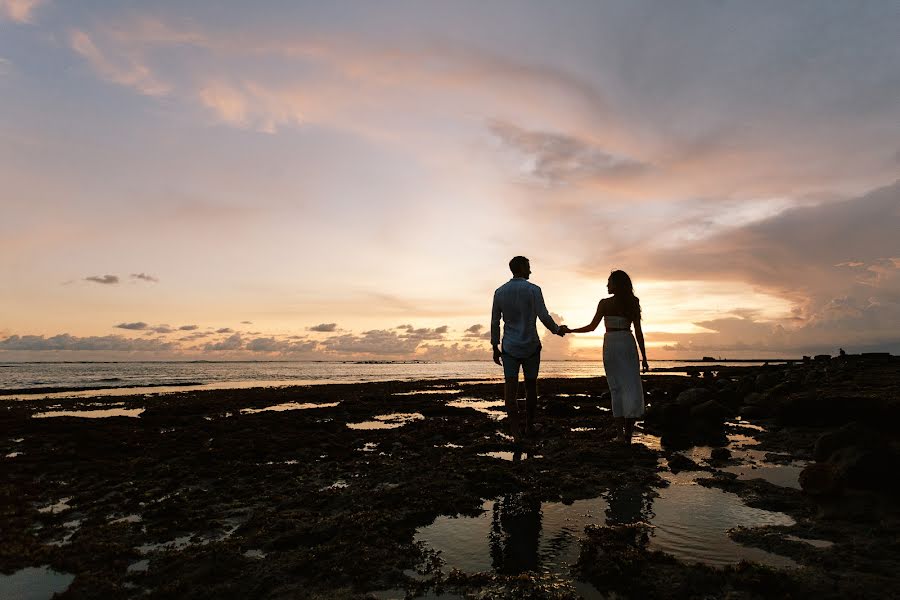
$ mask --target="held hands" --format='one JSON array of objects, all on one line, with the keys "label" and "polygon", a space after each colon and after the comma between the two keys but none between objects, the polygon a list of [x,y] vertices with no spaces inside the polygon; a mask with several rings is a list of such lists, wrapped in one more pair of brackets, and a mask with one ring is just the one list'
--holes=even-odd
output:
[{"label": "held hands", "polygon": [[565,325],[561,325],[558,330],[557,333],[560,337],[564,337],[567,333],[571,333],[571,330]]}]

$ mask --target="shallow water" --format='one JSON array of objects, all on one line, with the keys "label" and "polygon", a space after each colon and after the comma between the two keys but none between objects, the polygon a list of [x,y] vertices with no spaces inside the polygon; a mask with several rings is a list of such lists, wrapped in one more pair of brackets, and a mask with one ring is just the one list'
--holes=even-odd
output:
[{"label": "shallow water", "polygon": [[56,594],[65,592],[76,577],[72,574],[56,572],[47,566],[42,567],[30,567],[17,571],[10,575],[0,575],[0,598],[22,600],[48,600]]},{"label": "shallow water", "polygon": [[424,420],[425,416],[420,413],[393,413],[389,414],[375,416],[373,421],[367,421],[352,423],[347,423],[347,427],[351,429],[362,430],[369,430],[392,429],[398,428],[415,421]]},{"label": "shallow water", "polygon": [[743,559],[779,568],[798,566],[792,560],[763,550],[738,544],[728,537],[727,530],[738,527],[789,526],[796,523],[789,515],[747,506],[737,495],[717,489],[698,485],[694,480],[696,474],[683,472],[678,474],[665,473],[664,477],[670,482],[670,487],[658,489],[659,497],[652,500],[649,521],[655,528],[651,536],[650,547],[672,554],[684,562],[695,562],[718,566],[736,563]]},{"label": "shallow water", "polygon": [[495,420],[501,420],[506,417],[505,405],[502,400],[488,400],[471,397],[461,397],[445,403],[448,406],[458,408],[471,408],[486,415]]},{"label": "shallow water", "polygon": [[[644,522],[652,526],[649,548],[669,553],[684,562],[722,566],[747,560],[778,568],[790,568],[799,566],[789,558],[735,542],[728,535],[729,530],[738,527],[791,526],[796,522],[786,514],[749,507],[735,494],[698,485],[695,479],[701,472],[666,473],[662,476],[670,483],[668,487],[655,489],[624,486],[612,490],[600,497],[577,501],[569,505],[556,502],[536,502],[521,493],[486,501],[481,515],[474,517],[438,517],[433,524],[418,530],[416,539],[441,552],[445,571],[455,568],[470,572],[492,570],[501,573],[516,573],[530,570],[568,577],[568,567],[577,559],[585,525],[608,525]],[[753,476],[765,477],[778,485],[794,486],[799,469],[793,465],[775,465],[764,461],[764,453],[751,448],[757,443],[755,439],[742,433],[732,433],[729,437],[733,458],[760,463]],[[657,436],[638,430],[633,442],[660,450],[660,440]],[[708,460],[712,448],[696,447],[682,453],[698,462]],[[493,452],[492,457],[515,461],[513,452]],[[749,468],[742,465],[732,467],[737,470]]]},{"label": "shallow water", "polygon": [[240,414],[254,414],[262,412],[272,411],[277,412],[293,410],[306,410],[320,408],[329,408],[338,406],[341,402],[323,403],[305,403],[290,402],[261,408],[253,408],[241,409]]},{"label": "shallow water", "polygon": [[537,502],[522,494],[515,494],[484,502],[482,515],[474,517],[438,517],[434,523],[417,531],[415,539],[441,552],[445,571],[455,568],[468,572],[493,571],[506,574],[534,571],[567,577],[570,565],[577,560],[584,529],[589,524],[606,525],[646,522],[653,526],[649,548],[668,552],[684,562],[698,562],[716,566],[734,564],[744,559],[780,568],[798,566],[792,560],[755,548],[741,545],[728,538],[728,529],[739,526],[791,525],[795,522],[788,515],[747,507],[737,495],[696,485],[691,477],[670,476],[670,487],[659,490],[659,497],[655,498],[645,489],[624,487],[612,490],[606,496],[576,501],[569,505],[558,502]]},{"label": "shallow water", "polygon": [[34,418],[65,417],[92,418],[127,417],[135,418],[144,412],[143,408],[128,409],[124,408],[109,408],[107,409],[77,410],[71,411],[51,411],[36,413],[31,416]]},{"label": "shallow water", "polygon": [[498,459],[507,461],[518,462],[525,460],[542,459],[543,455],[533,454],[528,452],[516,451],[496,451],[492,452],[479,453],[478,456]]},{"label": "shallow water", "polygon": [[[502,370],[490,360],[455,362],[388,362],[380,363],[279,361],[167,362],[104,362],[64,363],[56,362],[0,363],[4,376],[0,382],[0,395],[6,390],[31,389],[31,393],[3,394],[2,400],[22,400],[60,397],[119,396],[168,393],[195,390],[213,390],[361,382],[453,379],[475,384],[502,381]],[[544,360],[541,365],[541,376],[575,378],[598,377],[604,374],[601,361],[558,361]],[[651,361],[651,368],[698,366],[698,361]],[[41,387],[69,387],[77,390],[68,392],[40,392]],[[759,363],[729,363],[732,367]]]}]

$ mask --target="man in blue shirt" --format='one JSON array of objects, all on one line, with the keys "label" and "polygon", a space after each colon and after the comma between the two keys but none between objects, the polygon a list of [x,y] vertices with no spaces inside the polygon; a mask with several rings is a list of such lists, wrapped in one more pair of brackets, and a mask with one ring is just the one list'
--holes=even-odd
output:
[{"label": "man in blue shirt", "polygon": [[[503,366],[505,379],[505,402],[511,430],[516,440],[520,439],[521,431],[516,400],[519,369],[523,370],[526,392],[526,415],[525,430],[527,434],[533,433],[537,396],[536,386],[540,362],[541,345],[536,326],[536,317],[553,333],[563,337],[564,333],[551,317],[545,305],[541,289],[528,281],[531,272],[529,260],[522,256],[515,256],[508,265],[514,277],[494,292],[491,323],[491,340],[494,362]],[[501,317],[504,324],[501,350],[500,325]]]}]

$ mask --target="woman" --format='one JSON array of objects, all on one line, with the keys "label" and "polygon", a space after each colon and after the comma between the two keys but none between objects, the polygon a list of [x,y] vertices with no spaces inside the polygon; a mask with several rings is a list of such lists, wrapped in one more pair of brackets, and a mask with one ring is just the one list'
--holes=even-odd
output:
[{"label": "woman", "polygon": [[[644,414],[644,401],[635,337],[643,359],[641,365],[645,373],[649,368],[641,325],[641,310],[638,298],[634,295],[632,281],[624,271],[616,270],[610,274],[607,285],[611,297],[603,299],[599,302],[595,316],[589,325],[574,329],[565,328],[565,332],[580,333],[595,331],[602,319],[606,317],[606,333],[603,344],[603,361],[611,396],[612,409],[619,433],[616,439],[630,444],[636,420]],[[634,325],[635,335],[631,335],[630,324]]]}]

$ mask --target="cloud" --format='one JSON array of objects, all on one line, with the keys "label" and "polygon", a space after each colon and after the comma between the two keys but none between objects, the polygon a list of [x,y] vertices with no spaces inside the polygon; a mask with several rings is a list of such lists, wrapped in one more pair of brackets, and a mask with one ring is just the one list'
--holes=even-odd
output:
[{"label": "cloud", "polygon": [[385,330],[372,330],[364,332],[360,335],[350,334],[330,337],[321,343],[321,347],[325,352],[332,353],[373,355],[378,356],[410,356],[415,352],[422,339],[398,335],[395,331]]},{"label": "cloud", "polygon": [[118,276],[114,275],[107,275],[101,276],[90,276],[83,279],[86,281],[94,282],[96,283],[108,285],[113,284],[118,284],[120,280]]},{"label": "cloud", "polygon": [[297,341],[279,340],[273,337],[262,337],[251,340],[246,344],[245,349],[252,352],[269,353],[277,353],[283,355],[303,353],[312,353],[317,349],[318,343],[314,341],[309,341],[301,342]]},{"label": "cloud", "polygon": [[216,333],[222,334],[229,333],[233,333],[234,330],[232,328],[224,327],[216,330]]},{"label": "cloud", "polygon": [[862,348],[880,347],[900,351],[900,259],[896,232],[900,230],[900,181],[850,200],[790,209],[771,217],[710,236],[662,247],[643,246],[640,251],[623,250],[609,262],[631,265],[643,278],[745,282],[764,292],[789,300],[794,307],[790,315],[772,320],[759,319],[759,315],[739,308],[728,311],[735,316],[695,323],[715,333],[705,334],[655,334],[656,339],[670,341],[667,350],[700,350],[792,352],[829,351],[834,344]]},{"label": "cloud", "polygon": [[485,326],[481,324],[474,324],[465,330],[464,335],[464,339],[477,339],[479,340],[490,339],[490,331],[485,329]]},{"label": "cloud", "polygon": [[33,23],[33,14],[38,7],[46,3],[46,0],[0,0],[0,12],[11,20],[20,23]]},{"label": "cloud", "polygon": [[244,346],[244,342],[240,333],[235,333],[227,338],[218,342],[212,342],[205,345],[204,348],[207,351],[232,351],[239,350]]},{"label": "cloud", "polygon": [[135,89],[143,94],[151,96],[162,96],[168,94],[171,90],[171,86],[159,80],[150,67],[140,61],[134,54],[130,53],[124,48],[119,48],[117,52],[104,52],[99,49],[90,35],[82,31],[76,30],[71,32],[69,41],[72,48],[90,63],[94,70],[103,78],[114,83]]},{"label": "cloud", "polygon": [[184,325],[179,327],[178,330],[183,331],[193,331],[198,329],[198,326],[194,324],[190,324],[192,325]]},{"label": "cloud", "polygon": [[114,327],[129,330],[144,330],[148,328],[148,324],[144,322],[133,322],[131,323],[121,323],[116,325]]},{"label": "cloud", "polygon": [[0,341],[0,350],[7,351],[114,351],[124,352],[148,352],[171,351],[177,350],[175,344],[157,339],[133,339],[117,335],[81,337],[64,334],[60,334],[49,338],[43,336],[29,335],[22,336],[14,335]]},{"label": "cloud", "polygon": [[133,279],[141,280],[154,283],[159,282],[159,279],[153,276],[143,273],[139,273],[135,274],[131,274],[130,277]]},{"label": "cloud", "polygon": [[635,177],[644,173],[651,167],[641,162],[627,157],[611,154],[592,144],[576,137],[565,134],[526,130],[502,121],[489,122],[489,130],[501,141],[503,145],[514,153],[520,175],[532,182],[550,186],[564,185],[585,180],[603,180]]},{"label": "cloud", "polygon": [[241,321],[241,324],[253,324],[253,322],[248,320],[244,320],[246,321]]},{"label": "cloud", "polygon": [[152,331],[157,333],[164,334],[171,333],[175,331],[171,326],[163,324],[164,325],[159,325],[151,329]]},{"label": "cloud", "polygon": [[337,330],[337,323],[322,323],[317,325],[313,326],[307,328],[307,330],[317,332],[333,332]]}]

